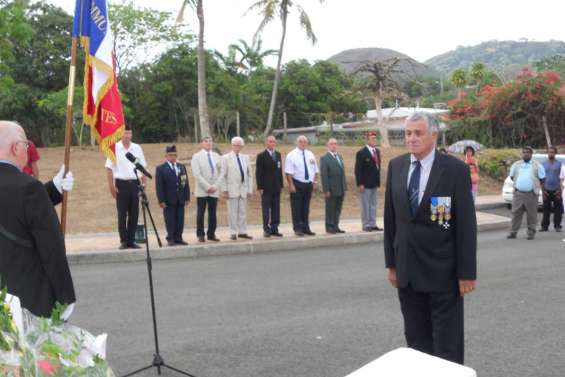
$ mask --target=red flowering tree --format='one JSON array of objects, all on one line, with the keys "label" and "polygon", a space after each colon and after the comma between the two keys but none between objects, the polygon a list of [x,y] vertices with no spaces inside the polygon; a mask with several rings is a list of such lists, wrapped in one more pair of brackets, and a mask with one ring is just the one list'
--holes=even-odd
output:
[{"label": "red flowering tree", "polygon": [[486,85],[475,95],[469,96],[459,101],[450,102],[450,118],[454,133],[459,136],[469,137],[473,136],[480,141],[496,147],[508,146],[513,147],[527,144],[537,146],[547,145],[551,143],[559,144],[564,142],[565,130],[565,92],[564,83],[556,72],[544,72],[536,73],[526,68],[515,79],[501,86]]}]

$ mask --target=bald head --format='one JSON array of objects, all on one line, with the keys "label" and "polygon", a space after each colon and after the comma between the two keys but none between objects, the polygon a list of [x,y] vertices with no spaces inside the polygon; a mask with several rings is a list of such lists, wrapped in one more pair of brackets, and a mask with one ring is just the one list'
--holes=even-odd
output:
[{"label": "bald head", "polygon": [[27,163],[27,146],[25,133],[22,127],[15,122],[9,121],[0,121],[0,159],[9,161],[17,165],[18,167],[23,168]]}]

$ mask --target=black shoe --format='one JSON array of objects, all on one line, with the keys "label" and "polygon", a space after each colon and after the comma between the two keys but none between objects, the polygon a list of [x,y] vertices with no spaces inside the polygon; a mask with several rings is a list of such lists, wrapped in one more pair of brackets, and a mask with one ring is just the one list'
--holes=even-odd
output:
[{"label": "black shoe", "polygon": [[176,243],[173,241],[167,241],[168,246],[169,246],[173,247],[171,246],[176,246]]},{"label": "black shoe", "polygon": [[302,232],[305,234],[303,235],[314,236],[317,234],[315,233],[310,230]]},{"label": "black shoe", "polygon": [[237,240],[237,236],[235,235],[231,235],[230,238],[230,240],[234,240],[233,241]]},{"label": "black shoe", "polygon": [[210,241],[218,242],[221,240],[215,237],[217,236],[210,236],[212,237],[208,237],[209,242]]},{"label": "black shoe", "polygon": [[277,237],[283,237],[283,234],[282,234],[277,231],[273,232],[271,232],[271,235]]},{"label": "black shoe", "polygon": [[326,229],[326,233],[331,234],[337,234],[337,231],[332,229]]},{"label": "black shoe", "polygon": [[369,228],[373,231],[382,231],[382,229],[377,226],[376,226]]},{"label": "black shoe", "polygon": [[301,231],[295,231],[295,235],[299,237],[303,237],[305,234]]},{"label": "black shoe", "polygon": [[128,248],[127,243],[121,243],[119,247],[120,250],[123,250]]},{"label": "black shoe", "polygon": [[254,238],[253,237],[248,235],[249,234],[244,233],[246,234],[238,234],[237,236],[238,238],[242,238],[250,240]]},{"label": "black shoe", "polygon": [[507,237],[507,239],[516,239],[517,235],[516,233],[510,233]]},{"label": "black shoe", "polygon": [[557,232],[562,232],[562,227],[556,227],[555,230]]},{"label": "black shoe", "polygon": [[372,227],[366,227],[362,229],[364,230],[363,231],[367,232],[371,232],[374,231]]},{"label": "black shoe", "polygon": [[527,240],[534,240],[535,239],[535,235],[528,235],[527,238]]},{"label": "black shoe", "polygon": [[263,235],[264,238],[269,238],[271,237],[271,233],[267,232],[264,232]]},{"label": "black shoe", "polygon": [[540,227],[539,232],[547,232],[548,230],[548,228],[541,228]]},{"label": "black shoe", "polygon": [[176,241],[175,242],[176,245],[181,245],[185,246],[189,244],[183,240],[178,240]]},{"label": "black shoe", "polygon": [[335,231],[338,233],[347,233],[345,231],[339,228]]},{"label": "black shoe", "polygon": [[141,249],[141,246],[134,242],[135,243],[131,243],[127,245],[128,248],[133,249]]},{"label": "black shoe", "polygon": [[204,243],[206,241],[204,236],[198,236],[198,241],[202,243]]}]

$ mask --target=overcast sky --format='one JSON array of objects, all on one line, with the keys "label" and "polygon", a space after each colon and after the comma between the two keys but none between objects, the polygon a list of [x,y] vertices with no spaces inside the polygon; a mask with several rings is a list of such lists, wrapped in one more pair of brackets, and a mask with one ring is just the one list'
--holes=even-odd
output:
[{"label": "overcast sky", "polygon": [[[454,49],[458,46],[470,46],[489,40],[518,40],[522,38],[538,41],[565,40],[565,28],[563,20],[565,13],[565,1],[561,0],[397,0],[393,1],[371,0],[328,0],[321,6],[317,0],[299,0],[309,15],[319,42],[313,46],[308,42],[299,26],[297,15],[291,13],[288,23],[288,31],[283,60],[287,61],[300,58],[312,60],[325,59],[345,49],[367,47],[380,47],[393,49],[406,54],[422,62],[434,56]],[[250,42],[260,19],[256,14],[243,15],[254,0],[204,0],[206,48],[225,52],[228,45],[242,39]],[[183,0],[134,0],[134,5],[172,12],[176,14]],[[275,22],[265,30],[263,48],[278,49],[281,33],[280,23]],[[74,9],[74,0],[48,0],[72,13]],[[189,22],[193,31],[198,31],[197,19],[188,8],[185,20]]]}]

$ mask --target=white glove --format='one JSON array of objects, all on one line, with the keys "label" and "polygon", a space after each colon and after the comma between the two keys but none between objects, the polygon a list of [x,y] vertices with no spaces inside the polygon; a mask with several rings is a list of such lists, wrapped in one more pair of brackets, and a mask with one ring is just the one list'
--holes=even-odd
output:
[{"label": "white glove", "polygon": [[68,321],[69,318],[72,314],[74,310],[75,304],[76,303],[71,303],[73,304],[68,305],[64,312],[61,315],[61,319],[65,321]]},{"label": "white glove", "polygon": [[74,183],[74,179],[72,174],[73,173],[69,171],[64,177],[65,166],[63,164],[55,177],[53,177],[52,181],[55,186],[59,192],[59,193],[63,194],[63,191],[68,191],[66,192],[72,191]]}]

